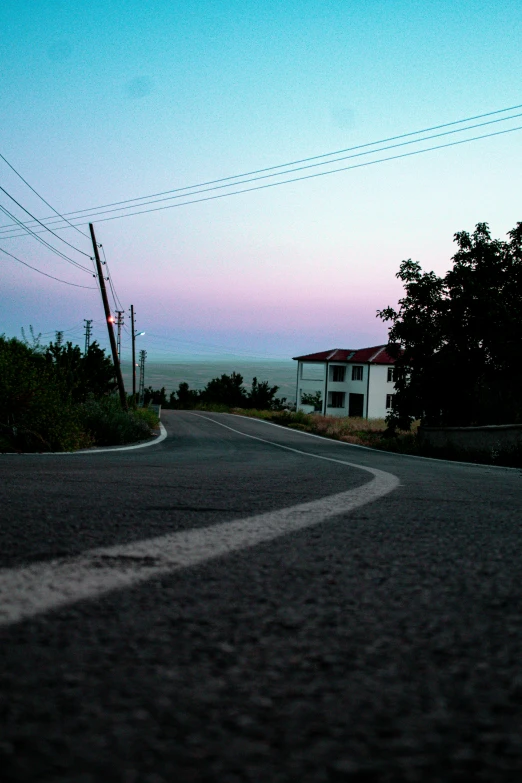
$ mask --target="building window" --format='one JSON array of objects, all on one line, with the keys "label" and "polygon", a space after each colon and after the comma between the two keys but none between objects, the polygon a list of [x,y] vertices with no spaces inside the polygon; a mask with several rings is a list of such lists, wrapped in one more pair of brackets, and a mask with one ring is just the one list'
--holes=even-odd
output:
[{"label": "building window", "polygon": [[363,379],[363,366],[353,366],[352,369],[352,381],[362,381]]},{"label": "building window", "polygon": [[329,392],[329,401],[328,408],[345,408],[345,397],[346,396],[344,392]]},{"label": "building window", "polygon": [[388,410],[393,408],[393,404],[394,396],[393,394],[387,394],[386,397],[386,409]]},{"label": "building window", "polygon": [[304,380],[313,380],[318,381],[324,380],[325,374],[325,363],[301,363],[301,378]]},{"label": "building window", "polygon": [[387,381],[389,382],[393,382],[394,378],[394,371],[392,367],[388,367],[387,372]]},{"label": "building window", "polygon": [[342,366],[332,365],[332,376],[331,380],[334,382],[344,382],[345,378],[346,368]]}]

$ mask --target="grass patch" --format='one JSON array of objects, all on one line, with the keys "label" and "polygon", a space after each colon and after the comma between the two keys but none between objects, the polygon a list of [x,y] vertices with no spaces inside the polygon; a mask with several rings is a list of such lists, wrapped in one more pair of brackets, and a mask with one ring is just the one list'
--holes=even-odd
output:
[{"label": "grass patch", "polygon": [[306,414],[301,411],[264,411],[252,409],[231,408],[230,412],[236,414],[260,419],[301,431],[310,433],[356,445],[401,453],[420,454],[420,450],[417,438],[418,421],[413,425],[410,432],[398,431],[393,437],[389,433],[384,419],[366,419],[358,417],[343,417],[325,416],[318,414]]},{"label": "grass patch", "polygon": [[390,435],[384,419],[367,419],[355,417],[337,417],[286,411],[265,411],[253,409],[231,408],[231,413],[265,420],[300,431],[307,432],[348,443],[391,452],[421,456],[437,459],[510,467],[522,468],[522,448],[513,448],[496,454],[490,451],[474,452],[466,450],[459,450],[453,447],[435,448],[420,444],[417,437],[419,421],[414,422],[410,431],[397,431],[395,435]]}]

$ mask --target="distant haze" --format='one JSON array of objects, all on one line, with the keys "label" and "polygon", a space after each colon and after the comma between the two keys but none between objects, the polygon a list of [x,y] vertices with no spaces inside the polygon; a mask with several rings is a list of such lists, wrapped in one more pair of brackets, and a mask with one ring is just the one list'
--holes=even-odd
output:
[{"label": "distant haze", "polygon": [[[296,384],[297,362],[257,362],[242,360],[223,360],[205,362],[199,361],[168,363],[146,362],[145,375],[145,387],[151,386],[155,389],[160,389],[164,386],[168,395],[173,391],[177,390],[180,382],[187,382],[192,389],[201,390],[210,380],[223,374],[239,373],[243,376],[245,388],[250,388],[253,377],[257,377],[258,381],[268,381],[271,386],[280,386],[277,397],[286,397],[289,402],[295,402],[296,394]],[[128,393],[132,391],[131,363],[124,361],[122,365],[125,385]],[[139,368],[137,368],[136,383],[139,383]]]}]

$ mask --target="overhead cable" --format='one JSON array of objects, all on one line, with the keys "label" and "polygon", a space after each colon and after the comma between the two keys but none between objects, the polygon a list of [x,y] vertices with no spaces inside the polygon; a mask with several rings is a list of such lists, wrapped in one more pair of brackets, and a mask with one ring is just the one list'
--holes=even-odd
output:
[{"label": "overhead cable", "polygon": [[125,207],[114,208],[97,213],[94,216],[119,212],[125,209],[134,209],[141,206],[190,197],[204,193],[223,189],[290,174],[318,167],[322,167],[346,160],[369,155],[430,140],[474,129],[480,127],[520,117],[522,113],[502,118],[444,132],[421,138],[382,147],[376,150],[366,151],[333,159],[333,160],[310,164],[279,172],[245,179],[239,182],[213,186],[188,193],[181,194],[146,202],[142,204]]},{"label": "overhead cable", "polygon": [[0,247],[0,251],[9,256],[18,262],[31,269],[49,278],[67,285],[91,290],[96,290],[93,286],[86,286],[73,283],[56,277],[40,270],[19,258],[11,253]]},{"label": "overhead cable", "polygon": [[116,309],[125,310],[118,296],[114,285],[105,253],[104,247],[101,243],[99,246],[101,248],[107,273],[107,277],[111,290],[115,307]]},{"label": "overhead cable", "polygon": [[[97,219],[97,223],[104,222],[155,212],[171,209],[193,204],[220,199],[241,194],[275,187],[296,182],[322,177],[337,173],[418,155],[428,152],[460,145],[479,140],[502,135],[522,130],[522,125],[517,127],[493,133],[485,134],[471,138],[448,143],[387,157],[321,172],[288,179],[278,182],[268,183],[230,192],[185,201],[130,213]],[[80,223],[77,225],[87,225],[87,223]]]},{"label": "overhead cable", "polygon": [[[185,193],[187,200],[162,206],[107,217],[90,216],[89,220],[96,217],[98,222],[105,222],[184,206],[192,204],[221,199],[226,197],[275,187],[355,169],[418,155],[428,152],[460,145],[483,139],[499,136],[521,130],[521,126],[491,133],[484,134],[453,142],[433,146],[422,149],[347,166],[340,167],[328,170],[251,187],[196,199],[191,199],[191,195],[197,195],[197,193]],[[98,213],[99,216],[115,211],[121,211],[116,209]],[[127,209],[135,209],[144,204],[131,206]],[[247,180],[233,184],[237,185],[246,184]],[[256,181],[264,177],[259,177],[249,181]],[[11,238],[21,235],[17,234],[6,238]],[[87,225],[87,223],[79,223],[76,225]],[[213,191],[219,188],[208,188]],[[329,161],[333,163],[337,161]]]},{"label": "overhead cable", "polygon": [[81,254],[86,257],[91,258],[91,256],[73,245],[69,242],[61,237],[37,218],[1,186],[0,185],[0,190],[4,193],[20,208],[25,212],[37,223],[52,234],[58,239],[67,245]]},{"label": "overhead cable", "polygon": [[70,263],[74,266],[92,275],[92,271],[88,269],[53,246],[45,240],[40,237],[37,232],[26,226],[12,213],[2,205],[0,205],[0,210],[13,220],[38,241],[58,256]]},{"label": "overhead cable", "polygon": [[35,195],[52,210],[59,217],[73,228],[80,234],[84,237],[88,238],[87,235],[78,228],[74,224],[70,223],[64,215],[56,210],[44,197],[33,188],[30,184],[14,167],[5,157],[5,156],[0,153],[0,157],[9,167]]},{"label": "overhead cable", "polygon": [[[279,169],[283,169],[305,163],[371,147],[437,130],[512,111],[522,108],[522,104],[513,106],[422,129],[389,137],[376,141],[350,147],[335,151],[296,160],[286,163],[254,170],[239,174],[202,182],[192,185],[160,192],[140,197],[109,203],[96,207],[65,213],[68,217],[75,216],[78,221],[85,213],[108,214],[100,211],[108,208],[128,204],[132,205],[121,209],[134,209],[145,204],[131,204],[131,202],[146,202],[150,199],[175,193],[190,195],[186,191],[252,176]],[[449,133],[460,132],[489,123],[481,123],[481,124],[462,129],[457,129]],[[315,165],[327,165],[337,161],[331,160]],[[51,217],[42,219],[52,223],[57,221]],[[506,121],[513,117],[506,117],[492,122]],[[383,150],[371,150],[363,154],[370,154]],[[269,176],[279,176],[288,172],[280,172]],[[231,187],[242,183],[233,182],[227,187]],[[416,143],[424,139],[417,139],[407,143]],[[443,134],[436,134],[433,138]],[[73,225],[86,225],[79,223]],[[512,115],[516,117],[521,115]]]}]

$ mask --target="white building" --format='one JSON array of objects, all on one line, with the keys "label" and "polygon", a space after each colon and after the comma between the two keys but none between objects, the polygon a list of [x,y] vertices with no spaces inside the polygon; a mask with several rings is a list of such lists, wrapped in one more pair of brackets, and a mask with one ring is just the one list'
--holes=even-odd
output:
[{"label": "white building", "polygon": [[387,345],[358,349],[336,349],[293,358],[298,362],[297,371],[297,409],[309,412],[312,408],[302,402],[303,395],[314,395],[320,392],[320,405],[315,408],[325,415],[341,416],[360,416],[366,418],[384,418],[391,408],[394,393],[393,374],[394,359],[387,353]]}]

